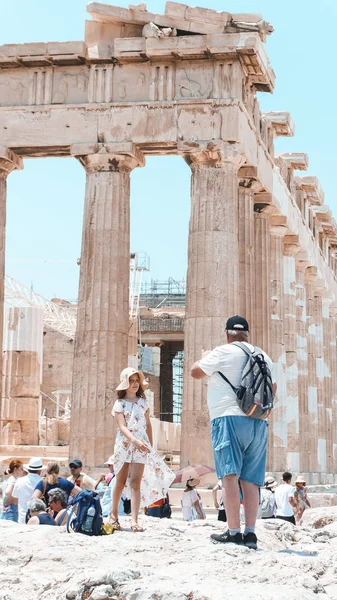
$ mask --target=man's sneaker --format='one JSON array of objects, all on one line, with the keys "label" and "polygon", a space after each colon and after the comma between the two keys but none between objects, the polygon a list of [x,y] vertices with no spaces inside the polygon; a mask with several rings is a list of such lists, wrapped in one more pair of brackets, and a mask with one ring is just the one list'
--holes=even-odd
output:
[{"label": "man's sneaker", "polygon": [[242,533],[237,533],[234,535],[230,535],[228,529],[225,533],[221,534],[213,534],[210,536],[212,540],[213,541],[221,543],[232,543],[240,545],[244,544],[243,543]]},{"label": "man's sneaker", "polygon": [[250,532],[243,536],[243,542],[246,547],[256,550],[257,548],[257,538],[255,534],[255,533]]}]

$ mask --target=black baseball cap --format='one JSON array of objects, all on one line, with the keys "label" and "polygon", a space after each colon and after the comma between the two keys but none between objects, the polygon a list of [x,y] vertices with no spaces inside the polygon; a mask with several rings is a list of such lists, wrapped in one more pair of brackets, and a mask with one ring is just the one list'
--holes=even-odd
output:
[{"label": "black baseball cap", "polygon": [[83,466],[81,461],[79,459],[75,459],[73,460],[69,463],[69,467],[81,468]]},{"label": "black baseball cap", "polygon": [[227,320],[226,325],[226,331],[230,330],[241,331],[249,332],[249,326],[247,320],[240,316],[236,315],[236,316],[231,317]]}]

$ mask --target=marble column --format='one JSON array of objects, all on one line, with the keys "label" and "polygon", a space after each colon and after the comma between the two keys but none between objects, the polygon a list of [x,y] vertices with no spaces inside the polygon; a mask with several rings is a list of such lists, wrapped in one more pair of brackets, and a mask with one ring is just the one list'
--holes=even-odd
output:
[{"label": "marble column", "polygon": [[299,245],[293,241],[293,236],[285,236],[284,241],[284,256],[283,260],[284,272],[284,336],[286,368],[286,395],[284,401],[287,426],[287,457],[286,455],[287,466],[291,472],[298,473],[300,469],[299,434],[299,413],[298,380],[297,341],[296,287],[296,255],[300,249]]},{"label": "marble column", "polygon": [[331,373],[332,377],[331,384],[331,412],[332,416],[331,418],[332,422],[331,427],[332,431],[331,448],[331,455],[330,459],[331,463],[331,470],[330,472],[334,474],[333,482],[337,482],[337,442],[335,433],[337,429],[337,354],[336,349],[337,345],[336,341],[337,335],[337,304],[336,301],[330,305],[330,319],[331,339],[330,343],[331,347]]},{"label": "marble column", "polygon": [[[6,214],[7,179],[7,176],[14,170],[21,170],[23,167],[23,163],[22,159],[9,149],[0,145],[0,342],[1,346],[0,359],[0,373],[2,373],[2,355],[4,310],[4,285],[5,263],[5,236]],[[0,444],[1,442],[1,427],[0,429]],[[2,395],[0,394],[0,399]]]},{"label": "marble column", "polygon": [[283,239],[287,231],[285,227],[279,226],[272,226],[270,238],[270,271],[271,293],[271,334],[270,355],[274,363],[274,369],[277,385],[277,393],[274,406],[270,419],[268,450],[269,460],[269,464],[272,464],[274,470],[279,472],[284,471],[287,467],[287,455],[288,437],[286,396],[287,392],[286,387],[286,364],[284,318],[284,267],[283,252],[284,248]]},{"label": "marble column", "polygon": [[308,354],[307,331],[307,304],[305,278],[305,272],[309,264],[306,260],[296,259],[296,347],[298,378],[298,397],[299,431],[300,433],[298,443],[300,463],[299,470],[302,474],[309,473],[309,436],[305,433],[309,430],[308,415]]},{"label": "marble column", "polygon": [[80,458],[87,467],[101,466],[113,450],[114,427],[111,411],[121,370],[128,366],[129,290],[130,246],[130,175],[132,168],[143,165],[143,158],[133,146],[128,152],[119,153],[115,151],[82,156],[80,159],[86,171],[86,185],[77,325],[75,344],[71,423],[70,456]]},{"label": "marble column", "polygon": [[214,148],[214,143],[212,150],[184,155],[192,171],[191,194],[191,213],[189,229],[187,286],[184,351],[184,375],[181,460],[182,465],[197,463],[213,464],[209,428],[209,417],[206,400],[207,386],[207,379],[196,380],[191,377],[189,372],[193,363],[201,357],[202,353],[226,342],[225,324],[228,317],[239,313],[240,308],[238,218],[238,171],[241,161],[241,157],[232,160],[223,156],[223,152]]},{"label": "marble column", "polygon": [[316,472],[317,482],[314,478],[313,483],[324,483],[324,476],[327,471],[327,451],[326,428],[326,411],[327,401],[326,377],[327,371],[326,354],[324,346],[323,312],[324,308],[323,297],[327,292],[322,280],[317,280],[314,292],[315,329],[316,366],[317,386],[317,460],[316,468],[311,472]]},{"label": "marble column", "polygon": [[255,336],[255,317],[254,313],[255,303],[255,259],[254,236],[254,186],[256,182],[248,178],[240,178],[239,183],[239,210],[238,230],[239,248],[239,309],[238,314],[246,318],[250,326],[250,334],[252,340]]},{"label": "marble column", "polygon": [[251,341],[269,354],[270,354],[270,332],[271,326],[270,322],[271,306],[270,266],[270,214],[269,207],[265,207],[263,211],[254,213],[254,236],[255,258],[254,272],[255,284],[255,299],[254,322],[254,337]]},{"label": "marble column", "polygon": [[333,428],[332,417],[333,387],[332,383],[333,373],[333,362],[332,353],[335,352],[335,344],[336,340],[335,335],[334,318],[330,318],[330,306],[332,303],[332,297],[327,293],[322,296],[323,312],[323,331],[324,379],[324,395],[322,399],[323,403],[324,433],[326,445],[326,483],[332,483],[328,478],[333,472],[333,436],[335,429]]},{"label": "marble column", "polygon": [[308,436],[308,471],[311,475],[317,472],[318,420],[318,396],[317,373],[317,367],[316,363],[317,355],[317,351],[316,344],[319,344],[319,339],[316,339],[316,322],[315,299],[315,282],[317,278],[317,268],[311,266],[306,269],[305,276],[305,280],[307,304],[307,336],[308,358],[307,397],[308,395],[308,428],[304,434]]}]

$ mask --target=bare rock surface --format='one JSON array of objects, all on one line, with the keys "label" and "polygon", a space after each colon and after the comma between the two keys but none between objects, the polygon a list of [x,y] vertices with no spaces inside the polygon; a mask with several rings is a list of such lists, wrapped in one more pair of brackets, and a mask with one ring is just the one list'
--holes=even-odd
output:
[{"label": "bare rock surface", "polygon": [[[309,511],[304,528],[297,528],[281,520],[259,521],[257,528],[260,549],[256,552],[241,546],[214,544],[209,539],[210,534],[222,527],[214,520],[186,523],[177,519],[163,520],[144,518],[145,533],[131,533],[129,518],[121,519],[122,531],[109,536],[91,538],[78,534],[68,534],[64,528],[44,526],[29,527],[0,520],[0,534],[2,550],[0,557],[0,600],[32,599],[37,600],[189,600],[230,600],[239,598],[244,600],[303,600],[337,598],[337,509],[320,508]],[[322,519],[325,510],[327,523],[318,529],[311,525]]]}]

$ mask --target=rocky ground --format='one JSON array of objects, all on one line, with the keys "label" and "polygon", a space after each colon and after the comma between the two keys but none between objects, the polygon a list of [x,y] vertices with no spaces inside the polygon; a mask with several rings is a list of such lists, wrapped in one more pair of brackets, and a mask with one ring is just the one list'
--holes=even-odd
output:
[{"label": "rocky ground", "polygon": [[109,536],[90,538],[80,534],[69,534],[62,528],[43,526],[29,527],[0,520],[1,551],[0,556],[0,600],[217,600],[284,600],[337,599],[337,507],[307,510],[302,528],[296,528],[287,523],[276,520],[258,522],[259,551],[255,551],[233,545],[225,546],[211,543],[208,536],[219,528],[215,519],[190,523],[175,519],[163,520],[144,518],[145,533],[131,533],[129,518],[121,519],[124,530]]}]

